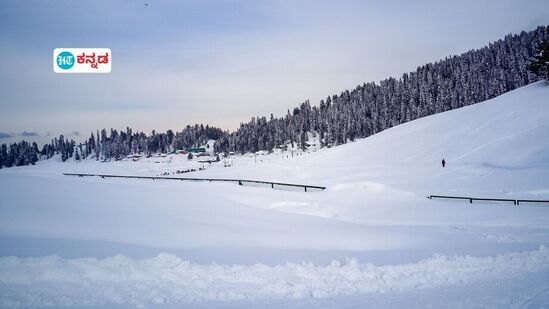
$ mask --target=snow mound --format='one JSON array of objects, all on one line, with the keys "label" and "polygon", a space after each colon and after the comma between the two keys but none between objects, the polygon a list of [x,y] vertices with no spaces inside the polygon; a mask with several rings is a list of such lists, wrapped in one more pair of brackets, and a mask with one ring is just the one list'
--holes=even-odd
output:
[{"label": "snow mound", "polygon": [[381,266],[360,263],[351,258],[344,262],[332,261],[329,265],[319,266],[308,263],[269,266],[261,264],[249,265],[201,265],[182,260],[174,255],[162,254],[150,259],[135,260],[120,255],[103,259],[88,258],[80,259],[65,259],[55,256],[32,258],[0,257],[0,308],[13,308],[49,305],[54,306],[68,306],[126,304],[142,305],[151,304],[173,304],[214,300],[236,300],[264,298],[318,298],[421,289],[465,284],[477,281],[512,278],[521,274],[549,270],[549,249],[541,245],[538,250],[487,257],[455,256],[436,255],[412,264]]}]

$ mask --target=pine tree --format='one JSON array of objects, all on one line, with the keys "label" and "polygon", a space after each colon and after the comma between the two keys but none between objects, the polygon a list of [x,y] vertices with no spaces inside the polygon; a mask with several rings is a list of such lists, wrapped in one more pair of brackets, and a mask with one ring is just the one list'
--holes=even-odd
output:
[{"label": "pine tree", "polygon": [[[99,160],[101,148],[100,147],[100,137],[99,130],[96,131],[96,135],[95,148],[94,146],[95,152],[96,160]],[[92,136],[93,138],[93,135]]]},{"label": "pine tree", "polygon": [[530,71],[537,76],[544,79],[549,80],[549,40],[546,40],[540,43],[539,43],[536,49],[536,54],[528,66],[529,71]]}]

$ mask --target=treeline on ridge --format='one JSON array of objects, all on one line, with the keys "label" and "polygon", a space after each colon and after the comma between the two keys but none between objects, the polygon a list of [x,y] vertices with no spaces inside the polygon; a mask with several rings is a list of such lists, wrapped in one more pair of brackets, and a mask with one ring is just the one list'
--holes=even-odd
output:
[{"label": "treeline on ridge", "polygon": [[25,165],[60,154],[63,161],[73,157],[78,160],[92,157],[98,160],[120,159],[130,154],[139,153],[151,154],[204,145],[209,140],[215,140],[214,148],[215,152],[255,152],[260,150],[271,151],[276,148],[285,148],[288,144],[305,149],[310,134],[317,136],[321,147],[343,144],[358,138],[364,138],[399,124],[430,115],[481,102],[549,76],[546,59],[549,51],[543,53],[541,49],[549,47],[549,26],[540,26],[535,30],[505,37],[484,47],[418,67],[414,72],[406,73],[399,78],[388,78],[377,83],[370,82],[328,97],[313,107],[308,100],[281,117],[255,117],[246,123],[242,123],[236,131],[230,132],[214,127],[201,125],[188,126],[179,132],[169,130],[164,133],[153,132],[148,135],[142,132],[134,132],[130,127],[125,130],[106,129],[98,130],[85,141],[78,144],[61,136],[39,149],[37,144],[24,141],[0,146],[0,168]]}]

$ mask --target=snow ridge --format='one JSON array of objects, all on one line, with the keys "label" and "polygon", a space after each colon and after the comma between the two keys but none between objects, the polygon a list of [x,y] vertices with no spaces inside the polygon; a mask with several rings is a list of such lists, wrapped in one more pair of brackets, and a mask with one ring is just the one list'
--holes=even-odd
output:
[{"label": "snow ridge", "polygon": [[452,256],[438,255],[410,264],[378,266],[368,263],[364,264],[350,258],[344,262],[334,261],[325,266],[318,266],[308,263],[269,266],[262,264],[249,265],[223,265],[217,264],[203,265],[191,263],[171,254],[161,254],[154,258],[137,260],[120,255],[103,259],[90,258],[66,259],[56,256],[30,258],[0,257],[0,307],[5,308],[90,305],[94,306],[110,304],[126,305],[171,304],[220,300],[230,300],[290,298],[296,299],[341,296],[432,288],[488,280],[511,278],[525,274],[549,269],[549,249],[541,244],[537,250],[512,253],[490,257]]}]

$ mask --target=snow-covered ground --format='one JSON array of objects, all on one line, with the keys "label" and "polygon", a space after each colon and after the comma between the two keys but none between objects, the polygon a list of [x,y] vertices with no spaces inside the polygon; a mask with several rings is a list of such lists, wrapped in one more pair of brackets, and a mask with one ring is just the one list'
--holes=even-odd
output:
[{"label": "snow-covered ground", "polygon": [[[87,306],[111,306],[264,307],[548,307],[549,300],[549,206],[486,205],[428,200],[425,195],[436,194],[514,198],[549,199],[549,85],[539,82],[479,104],[413,121],[349,144],[321,150],[314,147],[305,152],[238,155],[217,163],[200,163],[181,155],[103,163],[92,160],[62,163],[53,158],[33,166],[0,170],[0,307]],[[62,176],[62,171],[135,175],[241,178],[327,186],[325,191],[307,193],[225,183],[186,182],[157,180],[83,178]],[[206,170],[180,174],[175,171],[201,168]],[[448,163],[445,169],[439,165],[443,157]]]}]

